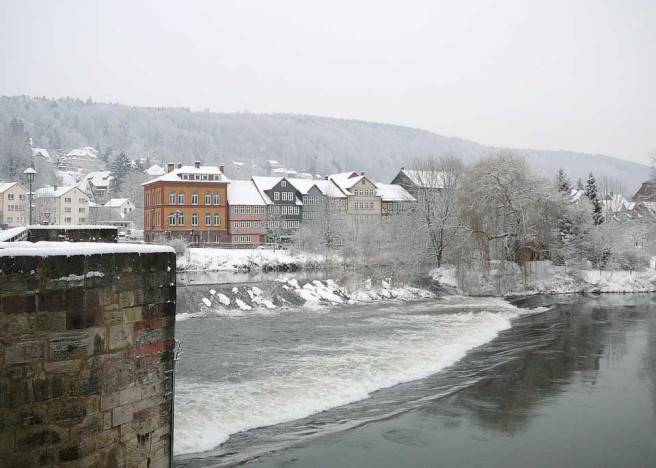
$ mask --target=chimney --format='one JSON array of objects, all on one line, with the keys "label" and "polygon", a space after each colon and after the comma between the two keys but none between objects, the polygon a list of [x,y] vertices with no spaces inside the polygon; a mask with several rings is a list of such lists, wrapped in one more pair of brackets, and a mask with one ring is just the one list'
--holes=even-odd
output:
[{"label": "chimney", "polygon": [[173,163],[167,163],[167,171],[165,172],[169,173],[172,172],[175,168],[175,164]]},{"label": "chimney", "polygon": [[405,170],[405,167],[403,166],[401,166],[401,171]]},{"label": "chimney", "polygon": [[360,175],[363,176],[365,176],[365,172],[363,170]]},{"label": "chimney", "polygon": [[197,160],[194,164],[195,168],[198,168],[196,169],[200,168],[201,164],[201,161]]},{"label": "chimney", "polygon": [[182,166],[182,164],[180,163],[179,164],[178,162],[177,167],[179,170]]},{"label": "chimney", "polygon": [[219,166],[219,170],[223,175],[224,173],[224,165],[219,165],[218,168]]}]

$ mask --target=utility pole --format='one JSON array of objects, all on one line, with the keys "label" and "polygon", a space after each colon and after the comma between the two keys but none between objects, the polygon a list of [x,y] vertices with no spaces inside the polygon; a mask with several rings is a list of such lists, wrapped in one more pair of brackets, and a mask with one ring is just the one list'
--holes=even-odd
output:
[{"label": "utility pole", "polygon": [[26,177],[28,181],[29,185],[29,224],[27,225],[32,225],[32,184],[34,180],[36,173],[37,173],[35,169],[29,166],[23,173]]}]

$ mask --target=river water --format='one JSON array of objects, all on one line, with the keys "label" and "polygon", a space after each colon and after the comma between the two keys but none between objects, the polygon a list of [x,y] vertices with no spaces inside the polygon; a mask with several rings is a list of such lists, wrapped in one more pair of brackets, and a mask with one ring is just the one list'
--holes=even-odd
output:
[{"label": "river water", "polygon": [[[177,370],[175,450],[179,466],[223,466],[247,461],[264,466],[611,466],[613,462],[628,461],[624,466],[652,466],[656,458],[656,301],[653,295],[609,296],[593,297],[572,296],[535,298],[513,305],[499,299],[451,296],[419,303],[269,311],[236,316],[219,315],[178,322],[176,332],[184,353]],[[180,302],[177,307],[194,308],[193,294]]]}]

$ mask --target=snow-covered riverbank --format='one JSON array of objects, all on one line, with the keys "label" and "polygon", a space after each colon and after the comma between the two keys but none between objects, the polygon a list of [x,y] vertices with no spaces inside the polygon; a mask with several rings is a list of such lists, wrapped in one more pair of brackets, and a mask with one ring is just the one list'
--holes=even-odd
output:
[{"label": "snow-covered riverbank", "polygon": [[236,316],[257,313],[270,313],[276,309],[285,308],[321,308],[325,306],[351,305],[392,301],[413,301],[434,298],[434,294],[427,290],[406,285],[392,286],[389,281],[382,281],[378,285],[368,280],[353,287],[341,286],[332,280],[321,281],[317,280],[301,283],[295,279],[282,279],[257,286],[228,287],[208,289],[199,299],[198,309],[193,312],[181,312],[176,315],[177,320],[208,316],[212,314]]},{"label": "snow-covered riverbank", "polygon": [[650,268],[640,271],[606,271],[577,269],[554,265],[549,261],[532,262],[525,276],[516,264],[505,262],[493,262],[489,271],[480,271],[472,269],[458,272],[455,267],[449,266],[432,270],[430,274],[433,280],[443,286],[451,287],[455,291],[462,294],[479,295],[512,296],[542,294],[601,293],[640,293],[656,291],[656,270]]},{"label": "snow-covered riverbank", "polygon": [[177,257],[177,269],[181,271],[290,271],[302,269],[319,269],[339,264],[341,259],[336,257],[328,257],[324,255],[299,252],[291,252],[287,250],[255,249],[228,249],[206,248],[190,248],[183,254]]}]

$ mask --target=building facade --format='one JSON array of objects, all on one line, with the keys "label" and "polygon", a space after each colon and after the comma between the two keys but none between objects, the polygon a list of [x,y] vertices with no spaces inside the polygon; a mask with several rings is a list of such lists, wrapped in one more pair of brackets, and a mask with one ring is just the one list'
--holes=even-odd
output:
[{"label": "building facade", "polygon": [[377,194],[381,199],[381,215],[383,219],[387,219],[392,216],[406,215],[412,212],[416,203],[416,199],[405,189],[401,185],[377,183]]},{"label": "building facade", "polygon": [[363,174],[365,173],[351,172],[347,173],[336,174],[329,176],[329,180],[332,180],[343,192],[347,194],[347,207],[346,212],[348,216],[354,217],[362,221],[374,221],[381,218],[381,199],[378,195],[376,185]]},{"label": "building facade", "polygon": [[228,186],[228,209],[230,242],[235,246],[242,247],[254,247],[262,244],[266,242],[267,206],[259,191],[252,180],[232,180]]},{"label": "building facade", "polygon": [[89,198],[86,193],[81,190],[76,186],[66,186],[62,187],[52,186],[48,186],[35,191],[34,198],[35,212],[33,216],[33,223],[48,225],[80,225],[89,224]]},{"label": "building facade", "polygon": [[181,238],[193,243],[218,243],[229,242],[228,229],[227,189],[229,182],[223,172],[223,166],[203,166],[198,161],[192,166],[167,164],[167,173],[143,184],[144,190],[144,238],[147,243],[161,239]]},{"label": "building facade", "polygon": [[302,194],[286,178],[268,177],[253,177],[252,179],[259,192],[266,204],[267,209],[266,216],[267,242],[276,244],[281,243],[288,242],[293,234],[300,226],[302,218]]},{"label": "building facade", "polygon": [[0,227],[5,228],[9,228],[23,226],[27,224],[29,216],[29,211],[28,190],[24,188],[21,184],[14,182],[10,182],[6,183],[0,182]]}]

